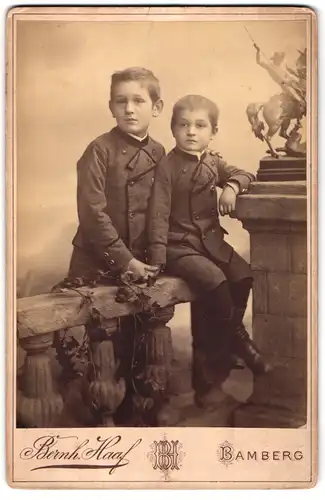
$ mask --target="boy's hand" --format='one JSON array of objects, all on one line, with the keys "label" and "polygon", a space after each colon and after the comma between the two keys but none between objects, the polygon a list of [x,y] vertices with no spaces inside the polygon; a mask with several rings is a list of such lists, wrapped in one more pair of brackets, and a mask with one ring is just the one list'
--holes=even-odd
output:
[{"label": "boy's hand", "polygon": [[231,186],[225,186],[219,200],[219,211],[222,216],[225,215],[229,214],[235,210],[236,202],[236,194],[234,190]]},{"label": "boy's hand", "polygon": [[133,282],[134,281],[146,281],[149,277],[153,277],[156,276],[158,270],[158,266],[152,266],[144,263],[134,258],[129,262],[129,264],[126,273],[131,276]]}]

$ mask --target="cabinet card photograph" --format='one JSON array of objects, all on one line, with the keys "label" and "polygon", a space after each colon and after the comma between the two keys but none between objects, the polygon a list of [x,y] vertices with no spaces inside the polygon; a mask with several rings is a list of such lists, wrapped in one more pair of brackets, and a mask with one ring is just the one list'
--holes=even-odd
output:
[{"label": "cabinet card photograph", "polygon": [[7,481],[14,488],[208,489],[235,488],[311,488],[317,481],[317,16],[310,8],[296,7],[15,7],[7,12],[6,134],[7,252]]}]

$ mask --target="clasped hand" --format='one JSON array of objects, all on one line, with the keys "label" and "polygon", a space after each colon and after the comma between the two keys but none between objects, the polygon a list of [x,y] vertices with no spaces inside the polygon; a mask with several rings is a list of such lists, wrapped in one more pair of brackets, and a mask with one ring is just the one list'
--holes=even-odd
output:
[{"label": "clasped hand", "polygon": [[127,276],[130,280],[136,282],[136,281],[145,282],[150,278],[156,277],[159,274],[160,268],[159,266],[155,266],[144,263],[136,258],[132,258],[128,265],[127,269],[121,276]]}]

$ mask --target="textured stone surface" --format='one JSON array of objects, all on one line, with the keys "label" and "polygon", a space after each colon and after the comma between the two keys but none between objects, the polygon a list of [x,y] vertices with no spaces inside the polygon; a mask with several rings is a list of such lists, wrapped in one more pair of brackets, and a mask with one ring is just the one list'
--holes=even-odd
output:
[{"label": "textured stone surface", "polygon": [[274,356],[284,357],[305,360],[307,356],[307,318],[298,316],[294,318],[282,315],[260,314],[256,314],[253,319],[253,324],[254,338],[263,354]]},{"label": "textured stone surface", "polygon": [[253,314],[267,313],[268,292],[267,291],[267,277],[266,272],[262,271],[255,271],[253,274],[254,278],[253,287]]},{"label": "textured stone surface", "polygon": [[307,330],[307,317],[297,317],[295,318],[290,318],[291,327],[292,335],[292,340],[293,356],[297,359],[306,360],[307,356],[307,347],[308,347],[307,343],[308,339]]},{"label": "textured stone surface", "polygon": [[251,194],[258,194],[293,195],[301,195],[306,196],[307,192],[307,187],[305,181],[297,181],[293,182],[291,181],[287,181],[275,182],[271,181],[269,182],[255,182],[250,185],[249,192]]},{"label": "textured stone surface", "polygon": [[[90,287],[82,287],[76,292],[71,290],[54,293],[49,293],[31,297],[25,297],[17,300],[17,312],[18,334],[19,339],[55,331],[61,329],[84,325],[89,320],[90,308],[88,302],[84,303],[80,293],[91,297],[92,305],[107,319],[132,315],[141,311],[141,307],[129,302],[115,302],[117,287],[113,286],[99,286],[94,288]],[[150,289],[150,302],[158,304],[162,308],[183,302],[187,302],[194,299],[193,293],[184,281],[173,277],[163,276],[157,280],[155,284]],[[147,285],[141,285],[145,290]]]},{"label": "textured stone surface", "polygon": [[293,222],[302,220],[306,221],[307,217],[307,208],[306,197],[301,195],[298,196],[290,195],[260,194],[262,195],[242,195],[238,198],[236,206],[236,216],[241,220],[254,220],[259,221],[263,220],[284,221]]},{"label": "textured stone surface", "polygon": [[299,316],[307,316],[307,276],[303,274],[293,274],[276,272],[278,273],[267,273],[268,291],[268,312],[272,314],[281,314],[294,317]]},{"label": "textured stone surface", "polygon": [[295,412],[301,415],[306,415],[307,401],[307,364],[306,359],[303,363],[300,359],[286,358],[277,356],[273,356],[267,358],[273,364],[273,371],[262,377],[256,378],[254,384],[254,390],[249,402],[259,407],[265,406],[266,408],[284,410],[291,412]]},{"label": "textured stone surface", "polygon": [[289,357],[293,356],[292,322],[289,317],[266,314],[265,315],[255,314],[253,321],[254,339],[263,354],[282,357]]},{"label": "textured stone surface", "polygon": [[278,271],[290,271],[290,249],[288,245],[288,237],[286,234],[276,233],[253,233],[251,236],[251,265],[253,270]]},{"label": "textured stone surface", "polygon": [[266,182],[253,184],[250,194],[240,197],[237,204],[236,212],[244,227],[249,231],[251,240],[251,263],[255,276],[253,303],[253,337],[266,358],[273,366],[273,371],[265,376],[256,378],[254,382],[254,389],[248,406],[243,406],[235,411],[233,422],[234,426],[251,427],[280,427],[297,428],[306,424],[307,406],[307,243],[306,223],[307,219],[306,182]]},{"label": "textured stone surface", "polygon": [[307,236],[306,232],[302,232],[289,235],[289,247],[291,255],[291,268],[294,273],[307,273]]}]

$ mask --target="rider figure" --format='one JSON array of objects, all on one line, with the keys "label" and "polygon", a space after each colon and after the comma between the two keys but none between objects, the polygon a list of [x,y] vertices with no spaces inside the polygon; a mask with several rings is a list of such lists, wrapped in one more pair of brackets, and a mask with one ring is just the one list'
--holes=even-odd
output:
[{"label": "rider figure", "polygon": [[256,50],[256,61],[262,68],[266,69],[269,74],[273,80],[282,88],[284,94],[288,96],[296,101],[300,102],[303,100],[299,94],[295,89],[295,88],[299,82],[299,78],[291,72],[284,68],[282,63],[284,62],[285,56],[285,52],[275,52],[270,59],[272,63],[263,62],[261,59],[261,51],[259,47],[254,43],[254,47]]},{"label": "rider figure", "polygon": [[283,103],[282,123],[279,134],[282,137],[288,139],[287,129],[289,128],[291,117],[295,114],[297,121],[294,129],[295,133],[301,126],[301,117],[306,113],[306,101],[305,101],[303,84],[301,76],[301,70],[296,72],[283,65],[285,58],[285,52],[274,52],[273,56],[270,59],[272,63],[263,62],[261,59],[261,50],[254,42],[254,47],[256,50],[256,61],[262,68],[266,69],[271,77],[281,88],[283,92],[283,96],[288,98]]}]

